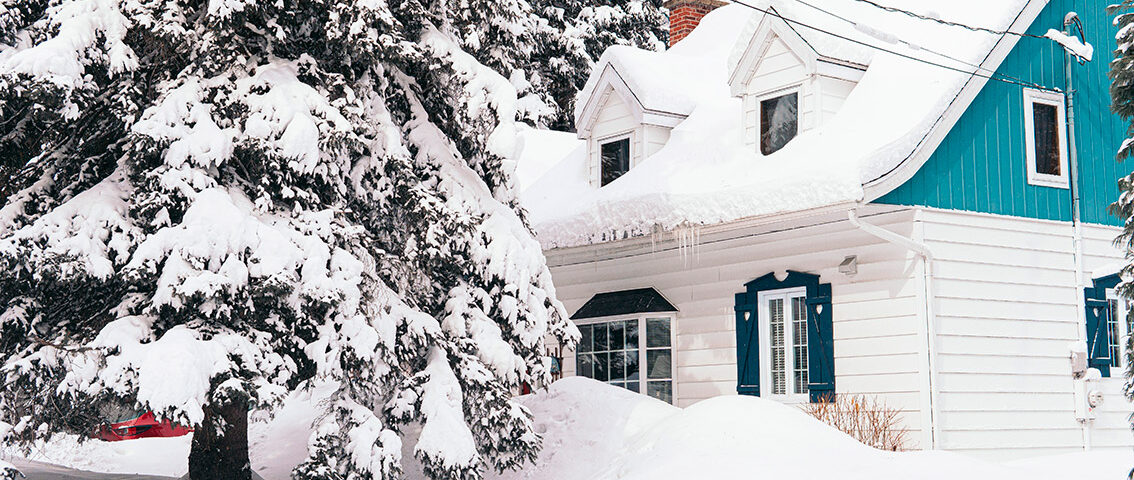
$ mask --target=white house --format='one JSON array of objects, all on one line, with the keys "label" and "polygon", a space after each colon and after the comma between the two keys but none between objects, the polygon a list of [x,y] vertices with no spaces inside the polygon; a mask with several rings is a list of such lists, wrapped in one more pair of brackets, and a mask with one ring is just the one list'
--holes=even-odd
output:
[{"label": "white house", "polygon": [[[853,0],[751,0],[748,6],[701,0],[671,0],[671,14],[700,24],[664,53],[614,46],[603,56],[577,102],[577,134],[527,131],[518,176],[533,227],[544,246],[559,296],[583,332],[582,345],[563,360],[566,375],[585,375],[684,406],[715,395],[742,393],[788,402],[820,401],[830,393],[871,395],[901,410],[915,447],[959,450],[1005,457],[1134,446],[1122,386],[1122,340],[1131,328],[1113,291],[1123,251],[1112,244],[1122,224],[1105,210],[1117,196],[1116,179],[1130,172],[1112,159],[1126,127],[1108,111],[1106,59],[1081,64],[1050,40],[963,28],[950,23],[1037,34],[1064,29],[1065,14],[1078,10],[1087,40],[1103,50],[1115,36],[1099,0],[930,0],[907,3],[913,16]],[[1074,81],[1074,103],[1065,97]]]}]

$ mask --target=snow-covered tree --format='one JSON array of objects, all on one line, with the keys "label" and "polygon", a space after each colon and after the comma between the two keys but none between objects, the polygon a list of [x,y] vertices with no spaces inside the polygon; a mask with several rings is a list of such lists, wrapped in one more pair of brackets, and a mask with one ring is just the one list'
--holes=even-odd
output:
[{"label": "snow-covered tree", "polygon": [[[1123,142],[1117,154],[1119,161],[1129,159],[1134,153],[1134,0],[1125,0],[1120,4],[1110,5],[1107,12],[1116,16],[1115,23],[1119,29],[1116,38],[1117,44],[1110,67],[1112,110],[1125,120],[1132,121],[1128,133],[1128,139]],[[1110,211],[1119,218],[1126,219],[1123,231],[1114,242],[1126,252],[1126,259],[1130,262],[1122,271],[1123,278],[1134,278],[1134,172],[1118,180],[1120,196],[1116,202],[1110,205]],[[1127,338],[1126,357],[1126,382],[1124,391],[1128,399],[1134,401],[1134,335]],[[1122,281],[1117,288],[1118,294],[1129,301],[1134,301],[1134,283]],[[1134,320],[1134,309],[1129,314]]]},{"label": "snow-covered tree", "polygon": [[249,415],[270,415],[288,393],[325,381],[338,385],[309,438],[309,457],[293,472],[299,479],[398,478],[406,440],[430,478],[478,478],[488,469],[513,469],[536,454],[540,443],[526,410],[511,399],[515,387],[549,382],[545,341],[571,343],[578,335],[556,298],[547,267],[511,191],[508,159],[515,153],[516,117],[526,118],[543,93],[516,94],[531,59],[532,26],[542,23],[523,0],[458,2],[311,0],[260,1],[250,0],[0,0],[0,224],[0,440],[26,445],[58,431],[89,434],[110,407],[154,411],[158,416],[196,427],[189,462],[192,479],[249,478],[246,431]]},{"label": "snow-covered tree", "polygon": [[534,78],[538,90],[546,91],[555,107],[550,117],[545,117],[545,122],[553,128],[567,130],[574,129],[573,111],[577,92],[582,89],[594,65],[608,47],[615,45],[630,45],[651,50],[664,50],[668,37],[668,13],[662,6],[664,0],[606,0],[592,1],[570,0],[533,0],[534,8],[540,13],[543,20],[539,28],[534,30],[538,39],[529,69],[535,73]]}]

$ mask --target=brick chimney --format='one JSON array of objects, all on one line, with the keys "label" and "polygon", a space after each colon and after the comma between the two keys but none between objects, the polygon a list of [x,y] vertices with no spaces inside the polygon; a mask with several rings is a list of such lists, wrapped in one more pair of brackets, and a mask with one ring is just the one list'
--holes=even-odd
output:
[{"label": "brick chimney", "polygon": [[669,47],[673,47],[678,42],[687,36],[699,23],[704,16],[716,8],[725,5],[727,2],[716,0],[667,0],[664,5],[670,11],[669,16],[670,23],[669,30]]}]

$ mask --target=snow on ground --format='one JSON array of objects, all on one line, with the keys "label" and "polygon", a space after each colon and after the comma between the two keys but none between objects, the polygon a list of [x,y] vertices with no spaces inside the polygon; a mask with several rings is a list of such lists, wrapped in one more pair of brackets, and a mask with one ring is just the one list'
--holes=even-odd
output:
[{"label": "snow on ground", "polygon": [[[830,0],[823,3],[823,11],[787,0],[755,0],[751,3],[760,8],[774,7],[785,16],[859,42],[851,42],[796,24],[791,25],[818,54],[869,66],[837,114],[813,128],[805,129],[784,148],[765,157],[743,143],[741,102],[728,91],[730,68],[766,15],[737,4],[727,5],[708,14],[691,34],[669,50],[654,53],[625,47],[608,49],[594,70],[599,73],[610,64],[633,90],[634,97],[645,106],[687,117],[675,127],[665,147],[634,166],[627,174],[600,189],[589,185],[586,152],[573,145],[559,142],[533,147],[537,142],[527,142],[524,148],[538,148],[539,166],[546,173],[520,193],[537,236],[545,248],[577,246],[694,225],[709,225],[751,217],[853,203],[865,199],[863,185],[881,177],[912,156],[966,83],[1000,37],[886,12],[854,0]],[[903,5],[921,12],[931,8],[951,21],[1001,28],[1009,26],[1027,2],[1023,0],[907,0]],[[580,94],[578,105],[583,105],[597,83],[594,75]],[[552,167],[546,157],[556,150],[561,160]],[[860,42],[896,53],[864,49]],[[684,72],[671,82],[665,72]],[[910,56],[940,65],[921,63]]]},{"label": "snow on ground", "polygon": [[[536,429],[544,436],[544,448],[535,464],[516,471],[486,476],[495,480],[580,480],[603,479],[639,480],[725,478],[750,478],[757,472],[760,478],[867,480],[1019,480],[1124,479],[1134,461],[1134,451],[1099,451],[1034,458],[999,464],[961,454],[941,451],[896,453],[874,450],[808,416],[795,407],[753,397],[721,396],[683,409],[589,379],[574,377],[555,382],[549,390],[519,399],[535,414]],[[92,471],[146,474],[160,479],[184,475],[189,437],[170,439],[148,439],[113,443],[56,441],[37,453],[34,460]],[[254,423],[250,433],[253,468],[267,480],[287,480],[290,469],[303,460],[315,403],[327,396],[331,388],[321,387],[307,393],[293,395],[271,422]],[[125,477],[80,472],[42,463],[20,461],[14,463],[28,471],[30,480],[112,480]],[[424,479],[410,460],[405,464],[409,480]]]}]

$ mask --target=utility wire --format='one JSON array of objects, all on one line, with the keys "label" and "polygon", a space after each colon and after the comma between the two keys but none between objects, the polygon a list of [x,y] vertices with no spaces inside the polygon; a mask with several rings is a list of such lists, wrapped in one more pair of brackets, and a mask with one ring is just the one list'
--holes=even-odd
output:
[{"label": "utility wire", "polygon": [[[730,0],[732,3],[779,18],[787,23],[796,25],[844,40],[853,43],[911,60],[952,71],[987,79],[1030,88],[1039,88],[1047,90],[1055,90],[1037,84],[997,77],[993,75],[983,74],[979,71],[971,71],[950,65],[935,62],[865,42],[785,17],[773,8],[765,9],[746,3],[740,0]],[[967,63],[960,60],[946,56],[946,58],[962,64]]]},{"label": "utility wire", "polygon": [[[955,61],[970,67],[985,71],[994,76],[998,75],[1004,78],[1018,82],[1027,83],[1037,88],[1046,89],[1045,87],[1007,74],[999,73],[995,70],[955,58],[941,52],[903,41],[912,48],[922,50],[946,59]],[[803,0],[796,0],[797,2],[831,16],[858,28],[859,28],[859,23]]]},{"label": "utility wire", "polygon": [[1040,38],[1047,38],[1043,36],[1025,33],[1016,32],[1009,30],[998,30],[985,27],[973,26],[957,22],[951,21],[898,8],[880,4],[872,0],[855,0],[886,11],[896,13],[900,13],[910,17],[934,22],[946,25],[963,28],[975,32],[981,32],[998,35],[1012,35],[1021,37]]}]

